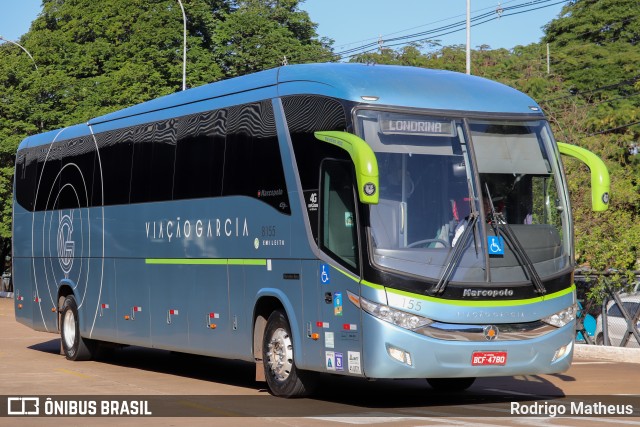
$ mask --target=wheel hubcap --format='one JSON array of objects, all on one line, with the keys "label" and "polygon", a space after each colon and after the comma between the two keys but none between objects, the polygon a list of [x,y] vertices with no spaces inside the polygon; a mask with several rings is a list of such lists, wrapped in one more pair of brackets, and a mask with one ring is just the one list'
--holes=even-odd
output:
[{"label": "wheel hubcap", "polygon": [[293,365],[293,356],[291,336],[282,328],[278,328],[272,335],[268,344],[267,361],[269,368],[277,380],[282,381],[286,380],[289,376]]},{"label": "wheel hubcap", "polygon": [[75,319],[74,314],[72,310],[67,310],[64,316],[63,323],[63,337],[66,348],[70,349],[73,348],[75,341]]}]

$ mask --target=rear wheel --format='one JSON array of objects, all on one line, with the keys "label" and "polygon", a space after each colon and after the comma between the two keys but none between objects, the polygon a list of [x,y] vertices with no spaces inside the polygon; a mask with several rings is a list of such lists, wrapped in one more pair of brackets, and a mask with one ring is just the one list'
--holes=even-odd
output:
[{"label": "rear wheel", "polygon": [[73,295],[70,295],[65,298],[61,311],[61,326],[60,324],[62,347],[65,355],[68,360],[87,360],[91,359],[95,345],[94,341],[83,339],[80,335],[77,304]]},{"label": "rear wheel", "polygon": [[315,387],[316,377],[314,373],[301,371],[296,368],[294,360],[293,344],[290,327],[286,316],[281,310],[276,310],[268,318],[263,340],[263,362],[266,380],[272,394],[281,397],[302,397],[311,393]]},{"label": "rear wheel", "polygon": [[427,379],[427,381],[431,387],[439,391],[452,392],[465,390],[471,386],[474,382],[476,378],[472,377],[468,377],[464,378],[435,378]]}]

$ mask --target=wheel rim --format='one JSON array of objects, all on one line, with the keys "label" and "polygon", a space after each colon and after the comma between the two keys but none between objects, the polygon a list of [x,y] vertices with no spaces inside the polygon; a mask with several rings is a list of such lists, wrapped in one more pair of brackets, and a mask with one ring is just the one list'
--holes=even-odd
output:
[{"label": "wheel rim", "polygon": [[64,316],[63,323],[63,338],[67,349],[72,349],[75,342],[75,318],[74,314],[72,310],[67,310]]},{"label": "wheel rim", "polygon": [[274,376],[279,381],[284,381],[289,377],[293,364],[293,349],[291,338],[288,332],[282,328],[278,328],[272,335],[268,343],[267,362],[270,370]]}]

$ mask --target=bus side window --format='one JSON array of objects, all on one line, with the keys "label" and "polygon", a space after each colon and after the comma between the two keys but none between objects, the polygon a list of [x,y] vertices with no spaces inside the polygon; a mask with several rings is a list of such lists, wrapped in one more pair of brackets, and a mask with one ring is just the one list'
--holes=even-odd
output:
[{"label": "bus side window", "polygon": [[359,260],[357,234],[357,226],[355,214],[356,202],[354,188],[354,178],[351,164],[345,161],[325,160],[321,167],[321,201],[320,205],[321,213],[320,247],[349,269],[357,273],[359,269]]},{"label": "bus side window", "polygon": [[61,169],[61,160],[53,156],[48,156],[49,146],[43,146],[38,158],[37,168],[36,191],[35,210],[40,211],[50,209],[55,209],[53,202],[48,196],[51,194],[58,194],[60,181],[56,179]]},{"label": "bus side window", "polygon": [[133,146],[133,154],[131,180],[130,195],[130,203],[140,203],[152,201],[149,197],[149,188],[152,184],[150,179],[151,175],[151,165],[150,161],[153,145],[149,139],[145,141],[136,141]]},{"label": "bus side window", "polygon": [[[165,138],[163,138],[158,135],[154,135],[152,146],[152,152],[150,160],[150,173],[148,191],[148,196],[151,201],[167,201],[173,199],[173,182],[175,162],[176,142],[175,135],[172,135],[172,129],[170,129]],[[156,131],[160,134],[161,129]]]},{"label": "bus side window", "polygon": [[222,192],[222,186],[225,146],[226,122],[227,109],[223,109],[181,118],[184,130],[178,133],[178,139],[176,151],[174,186],[173,200],[209,197],[219,197]]},{"label": "bus side window", "polygon": [[131,173],[132,167],[133,145],[131,134],[135,129],[133,126],[129,128],[121,129],[100,133],[96,135],[96,140],[98,148],[99,166],[97,177],[100,181],[101,190],[93,196],[93,203],[100,202],[100,204],[108,205],[129,204],[129,198]]},{"label": "bus side window", "polygon": [[318,242],[319,218],[318,208],[319,204],[320,174],[320,164],[325,158],[349,159],[348,153],[342,149],[330,144],[319,142],[314,135],[314,131],[329,131],[334,130],[343,131],[348,128],[345,109],[338,100],[322,96],[306,95],[294,95],[281,98],[292,143],[298,174],[300,178],[309,220],[311,232],[316,243]]},{"label": "bus side window", "polygon": [[228,113],[222,192],[222,196],[233,196],[240,195],[256,198],[287,215],[291,214],[282,161],[271,103],[267,101],[257,103],[240,105],[229,108]]},{"label": "bus side window", "polygon": [[71,209],[91,206],[91,188],[87,185],[87,181],[90,186],[93,175],[95,152],[93,141],[87,137],[66,142],[65,158],[63,156],[60,178],[61,184],[60,191],[58,195],[58,209]]},{"label": "bus side window", "polygon": [[22,150],[17,154],[15,188],[17,202],[24,208],[30,211],[34,211],[34,201],[36,184],[37,164],[36,150],[33,148],[27,148]]}]

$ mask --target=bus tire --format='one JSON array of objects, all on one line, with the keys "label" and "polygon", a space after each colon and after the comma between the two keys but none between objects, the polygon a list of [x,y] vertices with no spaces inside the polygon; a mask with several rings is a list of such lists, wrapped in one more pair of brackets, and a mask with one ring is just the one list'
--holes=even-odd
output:
[{"label": "bus tire", "polygon": [[262,357],[266,381],[270,391],[274,396],[290,398],[301,397],[309,395],[315,387],[316,377],[315,373],[299,371],[296,367],[293,358],[293,342],[287,317],[282,311],[276,310],[268,317],[263,339]]},{"label": "bus tire", "polygon": [[472,377],[467,377],[463,378],[433,378],[427,379],[427,381],[431,387],[438,391],[451,392],[463,391],[470,387],[474,382],[476,378]]},{"label": "bus tire", "polygon": [[68,295],[65,299],[61,309],[61,323],[60,327],[62,347],[66,358],[74,361],[87,360],[91,359],[94,347],[94,343],[81,337],[79,328],[78,311],[76,300],[73,295]]}]

